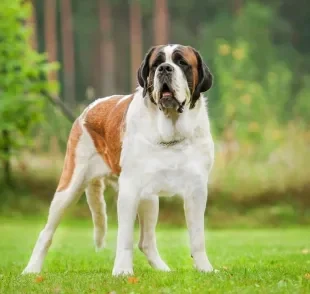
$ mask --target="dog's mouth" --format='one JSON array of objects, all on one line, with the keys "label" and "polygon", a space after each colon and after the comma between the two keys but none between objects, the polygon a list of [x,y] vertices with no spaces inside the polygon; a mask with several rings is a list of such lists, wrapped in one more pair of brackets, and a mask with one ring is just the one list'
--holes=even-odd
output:
[{"label": "dog's mouth", "polygon": [[175,99],[174,94],[174,92],[172,88],[166,83],[165,82],[162,86],[162,88],[160,94],[160,99]]},{"label": "dog's mouth", "polygon": [[180,113],[182,113],[184,109],[183,108],[184,104],[182,104],[177,100],[175,96],[174,91],[169,84],[165,83],[163,83],[160,93],[160,98],[159,103],[163,109],[173,109]]}]

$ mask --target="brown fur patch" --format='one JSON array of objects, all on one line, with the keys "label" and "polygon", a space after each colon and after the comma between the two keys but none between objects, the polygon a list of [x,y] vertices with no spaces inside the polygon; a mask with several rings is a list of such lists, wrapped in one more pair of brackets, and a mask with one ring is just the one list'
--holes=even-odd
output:
[{"label": "brown fur patch", "polygon": [[186,61],[191,67],[192,68],[193,82],[193,87],[192,91],[194,91],[198,83],[198,61],[194,51],[193,50],[190,46],[180,46],[179,45],[178,50]]},{"label": "brown fur patch", "polygon": [[64,190],[69,186],[74,170],[75,166],[75,162],[76,148],[82,133],[82,130],[78,120],[76,120],[73,125],[70,133],[67,145],[67,149],[65,159],[65,161],[61,177],[56,191],[59,192]]},{"label": "brown fur patch", "polygon": [[150,57],[149,62],[149,66],[151,67],[154,61],[158,54],[165,46],[161,45],[157,46],[156,46],[153,51]]},{"label": "brown fur patch", "polygon": [[119,163],[122,143],[122,137],[125,126],[125,117],[129,106],[133,98],[133,95],[123,101],[119,101],[125,96],[116,96],[101,102],[96,105],[87,112],[85,119],[85,125],[93,141],[98,152],[111,169],[114,174],[119,174],[121,170]]}]

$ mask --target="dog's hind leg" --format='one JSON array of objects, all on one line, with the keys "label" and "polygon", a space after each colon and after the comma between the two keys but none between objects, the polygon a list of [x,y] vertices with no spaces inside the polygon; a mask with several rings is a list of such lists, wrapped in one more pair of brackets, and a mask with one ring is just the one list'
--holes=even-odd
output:
[{"label": "dog's hind leg", "polygon": [[36,243],[27,267],[24,269],[23,274],[28,273],[38,273],[41,271],[45,257],[52,242],[52,239],[56,229],[58,226],[62,217],[69,206],[77,201],[80,197],[82,193],[84,187],[78,184],[79,183],[75,183],[64,191],[56,192],[52,201],[49,211],[48,219],[44,229],[40,232],[39,237]]},{"label": "dog's hind leg", "polygon": [[87,200],[92,216],[93,223],[94,227],[94,240],[97,250],[104,246],[104,237],[106,233],[107,229],[107,224],[106,205],[103,194],[105,186],[104,185],[103,180],[95,179],[88,184],[86,191]]},{"label": "dog's hind leg", "polygon": [[85,188],[85,176],[87,169],[87,159],[84,152],[79,151],[77,147],[82,133],[79,123],[76,121],[71,131],[68,144],[64,167],[60,182],[51,204],[47,222],[44,228],[40,233],[27,266],[22,273],[37,273],[41,271],[45,257],[52,241],[53,236],[62,216],[69,207],[69,206],[77,201]]},{"label": "dog's hind leg", "polygon": [[153,268],[164,271],[171,271],[167,265],[161,258],[157,249],[155,230],[157,222],[159,209],[159,200],[157,195],[155,195],[150,198],[146,199],[142,199],[139,204],[138,211],[140,227],[140,238],[138,246],[140,250],[144,253],[148,260],[148,261]]}]

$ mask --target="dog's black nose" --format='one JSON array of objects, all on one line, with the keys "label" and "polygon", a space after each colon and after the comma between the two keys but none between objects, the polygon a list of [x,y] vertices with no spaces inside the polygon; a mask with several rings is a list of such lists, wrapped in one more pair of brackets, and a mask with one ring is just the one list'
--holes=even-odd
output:
[{"label": "dog's black nose", "polygon": [[167,63],[164,63],[160,65],[158,69],[159,72],[164,73],[171,73],[174,69],[172,65],[171,67],[171,65]]}]

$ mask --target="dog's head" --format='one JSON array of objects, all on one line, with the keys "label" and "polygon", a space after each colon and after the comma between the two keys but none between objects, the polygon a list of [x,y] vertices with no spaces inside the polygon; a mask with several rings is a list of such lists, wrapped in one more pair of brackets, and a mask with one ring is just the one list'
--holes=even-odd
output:
[{"label": "dog's head", "polygon": [[138,71],[138,81],[143,90],[143,97],[148,93],[152,102],[157,105],[163,110],[168,109],[174,109],[181,113],[184,105],[189,104],[189,108],[194,108],[196,103],[202,92],[206,92],[212,85],[212,76],[209,69],[198,52],[193,48],[189,46],[175,45],[168,45],[166,46],[158,46],[151,48],[145,57]]}]

